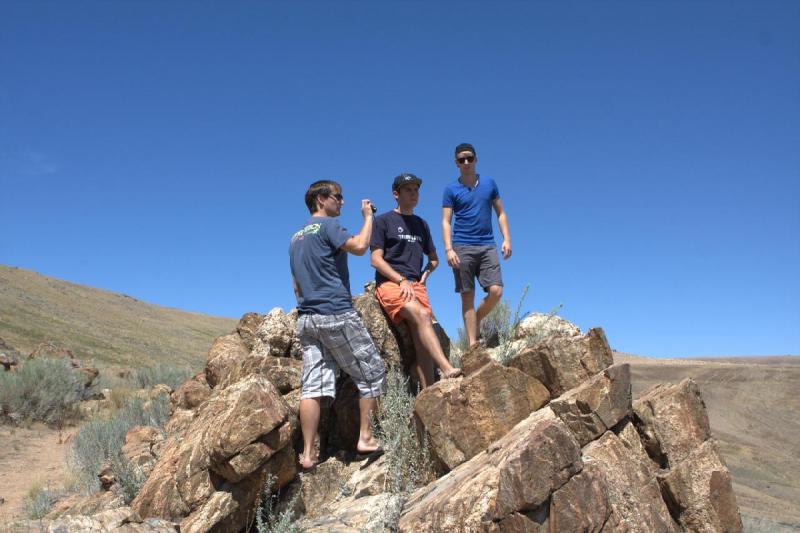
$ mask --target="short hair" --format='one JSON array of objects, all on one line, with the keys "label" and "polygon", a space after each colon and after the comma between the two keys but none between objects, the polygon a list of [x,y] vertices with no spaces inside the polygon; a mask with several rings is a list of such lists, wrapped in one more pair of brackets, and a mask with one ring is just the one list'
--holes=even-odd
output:
[{"label": "short hair", "polygon": [[460,152],[467,151],[471,151],[474,156],[478,156],[472,144],[468,143],[461,143],[456,146],[455,150],[455,154],[456,158],[457,156]]},{"label": "short hair", "polygon": [[317,210],[316,199],[318,195],[329,196],[337,192],[341,193],[342,187],[338,182],[331,180],[320,180],[311,184],[305,194],[305,203],[311,214],[315,213]]}]

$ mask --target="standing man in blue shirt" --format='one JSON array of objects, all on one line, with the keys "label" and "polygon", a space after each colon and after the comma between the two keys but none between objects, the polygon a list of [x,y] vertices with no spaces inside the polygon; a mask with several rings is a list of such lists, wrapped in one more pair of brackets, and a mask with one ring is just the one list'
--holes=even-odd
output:
[{"label": "standing man in blue shirt", "polygon": [[300,459],[301,466],[305,471],[315,466],[319,458],[313,453],[313,445],[320,419],[322,397],[335,397],[335,378],[339,369],[350,375],[359,391],[360,433],[355,449],[361,454],[368,454],[380,450],[372,431],[370,414],[376,407],[384,385],[384,363],[361,319],[353,307],[349,281],[347,254],[363,255],[369,246],[373,222],[373,209],[370,200],[361,200],[361,212],[365,220],[358,235],[350,236],[337,220],[344,202],[341,186],[337,182],[326,180],[312,183],[305,195],[305,203],[312,217],[292,237],[289,249],[291,271],[298,304],[297,333],[303,352],[303,372],[301,382],[300,421],[303,440],[303,453]]},{"label": "standing man in blue shirt", "polygon": [[[491,178],[483,177],[476,173],[477,153],[470,143],[461,143],[455,149],[455,162],[460,171],[460,177],[446,186],[443,197],[443,211],[442,230],[447,262],[453,268],[456,292],[461,294],[463,320],[470,347],[476,343],[480,329],[480,323],[498,303],[502,297],[503,285],[500,266],[492,226],[492,209],[496,213],[503,240],[500,250],[504,259],[508,259],[512,253],[511,240],[508,222],[496,183]],[[476,311],[474,301],[476,276],[486,294]],[[455,213],[455,225],[450,224]]]}]

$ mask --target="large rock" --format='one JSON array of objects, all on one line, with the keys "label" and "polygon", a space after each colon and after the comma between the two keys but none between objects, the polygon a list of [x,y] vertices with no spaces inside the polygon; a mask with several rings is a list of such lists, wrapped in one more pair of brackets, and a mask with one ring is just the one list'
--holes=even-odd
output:
[{"label": "large rock", "polygon": [[533,337],[540,339],[555,335],[574,337],[580,336],[581,332],[579,328],[564,318],[555,315],[540,313],[531,313],[522,320],[518,325],[514,333],[514,339],[521,339]]},{"label": "large rock", "polygon": [[206,374],[202,372],[187,380],[174,391],[170,397],[173,408],[178,409],[194,410],[210,397],[212,391],[206,380]]},{"label": "large rock", "polygon": [[536,379],[514,368],[505,367],[495,362],[490,362],[465,378],[445,380],[425,389],[419,394],[414,407],[415,414],[430,435],[432,448],[435,454],[448,469],[452,469],[486,449],[490,444],[504,435],[520,421],[547,403],[550,397],[546,388]]},{"label": "large rock", "polygon": [[281,308],[273,308],[263,318],[257,328],[255,338],[252,349],[254,355],[278,357],[289,357],[295,337],[295,332],[296,314],[285,314]]},{"label": "large rock", "polygon": [[409,345],[413,346],[410,337],[406,340],[397,338],[395,332],[375,296],[374,291],[374,282],[365,284],[365,293],[353,297],[353,305],[361,317],[379,352],[387,364],[400,365],[406,369],[413,361],[413,356],[408,352]]},{"label": "large rock", "polygon": [[742,532],[742,524],[732,486],[731,476],[720,455],[714,439],[710,439],[691,452],[687,458],[668,472],[658,476],[664,498],[674,518],[688,531],[711,531]]},{"label": "large rock", "polygon": [[[602,492],[607,496],[607,504],[611,511],[607,524],[611,531],[652,532],[670,532],[679,530],[672,518],[666,505],[661,496],[659,485],[655,477],[655,467],[639,443],[631,424],[626,424],[623,429],[626,434],[625,438],[621,438],[612,432],[606,432],[602,437],[586,446],[583,451],[583,460],[586,465],[594,463],[593,472],[603,472],[587,480],[602,486]],[[573,501],[573,505],[580,508],[571,510],[575,516],[590,516],[597,511],[590,507],[596,504],[591,501],[579,502]],[[594,494],[600,489],[585,486],[582,491]],[[553,516],[557,520],[565,515],[562,511]]]},{"label": "large rock", "polygon": [[601,328],[592,328],[587,334],[580,336],[560,334],[555,334],[515,354],[508,364],[541,381],[550,392],[551,396],[556,397],[579,385],[590,377],[613,364],[613,355]]},{"label": "large rock", "polygon": [[269,381],[260,376],[251,376],[226,388],[217,390],[200,408],[189,424],[181,440],[174,439],[169,441],[149,477],[131,506],[142,517],[160,517],[202,529],[203,517],[213,517],[214,523],[207,523],[210,528],[242,528],[268,472],[274,474],[285,484],[294,474],[294,456],[290,444],[294,429],[288,408],[279,393]]},{"label": "large rock", "polygon": [[620,364],[609,367],[583,384],[552,401],[549,406],[567,425],[571,429],[582,446],[595,439],[614,426],[630,413],[632,399],[631,392],[630,369],[628,364]]},{"label": "large rock", "polygon": [[436,481],[414,493],[408,501],[399,523],[399,531],[480,531],[515,515],[534,511],[547,501],[551,493],[565,484],[571,477],[582,469],[579,444],[564,423],[550,409],[546,408],[532,414],[483,452]]},{"label": "large rock", "polygon": [[6,371],[10,370],[18,365],[20,360],[20,353],[12,346],[0,337],[0,365]]},{"label": "large rock", "polygon": [[676,385],[657,385],[647,391],[633,404],[636,426],[641,435],[648,453],[663,469],[677,464],[685,459],[697,448],[711,436],[706,408],[698,386],[693,380],[688,378]]},{"label": "large rock", "polygon": [[248,312],[241,317],[237,325],[236,330],[248,350],[252,351],[256,342],[258,329],[264,319],[264,315],[253,312]]},{"label": "large rock", "polygon": [[228,374],[237,371],[237,367],[241,362],[249,353],[247,346],[238,333],[233,333],[216,338],[209,350],[205,371],[206,381],[211,388],[216,388],[218,384],[226,380]]},{"label": "large rock", "polygon": [[283,394],[287,393],[300,388],[303,363],[299,360],[286,357],[278,357],[260,354],[254,352],[244,358],[232,369],[226,375],[217,386],[224,388],[251,375],[261,375],[265,377]]}]

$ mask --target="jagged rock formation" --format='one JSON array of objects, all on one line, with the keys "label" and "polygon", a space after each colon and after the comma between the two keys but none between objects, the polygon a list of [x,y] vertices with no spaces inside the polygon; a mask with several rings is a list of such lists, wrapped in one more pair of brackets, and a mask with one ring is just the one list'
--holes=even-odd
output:
[{"label": "jagged rock formation", "polygon": [[[634,404],[631,400],[630,371],[626,364],[615,364],[603,331],[597,327],[584,334],[569,322],[544,315],[526,320],[516,336],[508,365],[494,361],[500,349],[477,348],[462,355],[464,377],[442,381],[418,394],[414,410],[417,427],[426,434],[441,477],[411,494],[389,494],[387,461],[354,461],[351,453],[358,425],[357,394],[349,379],[341,379],[336,400],[323,414],[318,445],[324,461],[311,473],[296,477],[296,454],[300,446],[297,413],[302,362],[294,329],[297,314],[274,309],[265,315],[245,314],[234,332],[214,340],[205,369],[170,394],[173,408],[165,437],[152,428],[133,428],[126,438],[124,457],[151,472],[139,494],[127,508],[118,501],[74,519],[90,527],[132,531],[240,531],[253,521],[257,498],[270,474],[285,506],[291,502],[306,531],[351,531],[392,529],[411,532],[426,531],[741,531],[741,524],[729,474],[711,436],[702,398],[692,381],[655,387]],[[387,364],[409,367],[415,357],[408,333],[389,324],[369,287],[353,300]]]},{"label": "jagged rock formation", "polygon": [[3,339],[0,337],[0,366],[2,366],[4,371],[8,371],[11,370],[19,364],[20,355],[18,351]]}]

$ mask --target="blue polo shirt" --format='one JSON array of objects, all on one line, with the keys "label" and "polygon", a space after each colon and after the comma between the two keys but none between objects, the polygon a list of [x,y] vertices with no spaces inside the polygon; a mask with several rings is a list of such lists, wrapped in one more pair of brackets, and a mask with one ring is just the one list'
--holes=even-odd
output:
[{"label": "blue polo shirt", "polygon": [[492,223],[493,200],[499,197],[499,191],[494,180],[479,175],[477,185],[472,188],[467,187],[458,179],[445,186],[442,206],[452,208],[455,216],[452,238],[452,244],[479,245],[495,245]]}]

